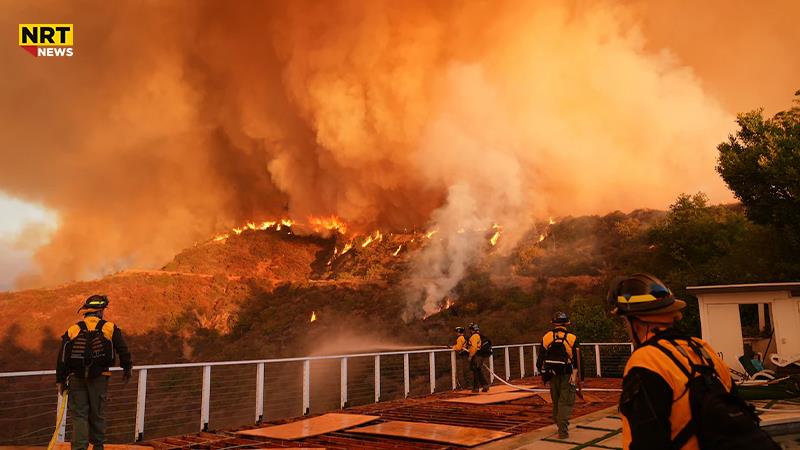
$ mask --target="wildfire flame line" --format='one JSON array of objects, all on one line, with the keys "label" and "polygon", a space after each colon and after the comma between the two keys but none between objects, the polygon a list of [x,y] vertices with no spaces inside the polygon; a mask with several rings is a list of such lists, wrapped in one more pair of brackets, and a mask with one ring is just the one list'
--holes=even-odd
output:
[{"label": "wildfire flame line", "polygon": [[308,323],[312,323],[317,320],[317,317],[314,311],[312,311],[312,316],[311,314],[310,322]]}]

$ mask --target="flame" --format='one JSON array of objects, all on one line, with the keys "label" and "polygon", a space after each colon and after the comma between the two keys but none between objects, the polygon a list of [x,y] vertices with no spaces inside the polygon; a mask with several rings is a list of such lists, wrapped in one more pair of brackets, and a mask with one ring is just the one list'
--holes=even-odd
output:
[{"label": "flame", "polygon": [[556,222],[552,217],[550,217],[548,223],[549,221],[549,225],[553,225],[557,223]]},{"label": "flame", "polygon": [[310,319],[310,323],[312,323],[317,320],[317,317],[314,311],[312,311],[312,314]]},{"label": "flame", "polygon": [[372,235],[368,235],[366,240],[361,244],[362,248],[367,246],[371,243],[375,241],[382,241],[383,237],[383,234],[379,231],[381,230],[376,230],[374,234]]},{"label": "flame", "polygon": [[546,237],[544,234],[540,234],[539,237],[538,242],[542,242]]},{"label": "flame", "polygon": [[455,303],[452,299],[448,297],[446,300],[446,302],[443,309],[446,310],[450,309],[454,304]]},{"label": "flame", "polygon": [[489,242],[490,242],[492,246],[495,246],[500,236],[500,232],[499,230],[494,233],[494,235],[490,238]]},{"label": "flame", "polygon": [[222,234],[215,236],[213,239],[214,242],[222,242],[226,241],[229,237],[229,234]]},{"label": "flame", "polygon": [[372,236],[370,235],[368,235],[366,240],[361,244],[362,248],[365,247],[367,247],[373,240]]},{"label": "flame", "polygon": [[393,256],[397,256],[401,250],[402,248],[402,244],[393,252]]},{"label": "flame", "polygon": [[438,232],[438,229],[434,229],[426,233],[425,236],[429,239],[435,234]]},{"label": "flame", "polygon": [[353,248],[353,243],[351,242],[349,242],[346,244],[345,245],[340,253],[340,255],[343,255]]},{"label": "flame", "polygon": [[309,218],[309,223],[316,232],[319,232],[323,230],[336,231],[342,234],[347,234],[347,225],[336,216],[322,217],[312,217]]}]

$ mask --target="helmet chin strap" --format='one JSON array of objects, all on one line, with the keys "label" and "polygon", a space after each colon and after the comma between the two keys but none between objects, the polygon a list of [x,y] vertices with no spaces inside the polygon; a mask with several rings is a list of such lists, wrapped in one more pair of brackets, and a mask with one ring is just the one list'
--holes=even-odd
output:
[{"label": "helmet chin strap", "polygon": [[626,316],[627,321],[628,321],[631,332],[632,338],[636,348],[640,347],[642,343],[638,335],[637,330],[635,326],[634,319],[630,316]]}]

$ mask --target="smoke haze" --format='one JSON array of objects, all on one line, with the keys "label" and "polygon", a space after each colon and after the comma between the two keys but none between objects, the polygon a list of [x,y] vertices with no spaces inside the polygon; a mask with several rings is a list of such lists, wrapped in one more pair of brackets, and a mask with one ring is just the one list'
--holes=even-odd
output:
[{"label": "smoke haze", "polygon": [[[35,286],[91,277],[128,267],[159,267],[178,250],[245,221],[337,215],[353,230],[420,228],[441,230],[415,261],[415,277],[427,279],[413,286],[409,295],[425,304],[446,295],[486,243],[485,235],[458,231],[503,225],[499,249],[510,249],[535,217],[649,207],[663,208],[681,192],[705,191],[716,202],[733,198],[714,171],[715,147],[733,129],[734,112],[791,98],[799,62],[796,27],[785,27],[773,33],[766,24],[781,24],[798,12],[797,2],[772,2],[764,9],[718,1],[714,6],[689,8],[691,3],[650,6],[650,2],[313,2],[84,2],[2,2],[4,30],[28,22],[75,23],[74,58],[32,58],[8,38],[0,46],[4,69],[0,90],[0,156],[0,191],[22,200],[40,203],[59,214],[59,228],[36,254],[39,271],[20,280],[20,286]],[[728,78],[731,54],[741,66],[759,68]],[[748,50],[754,41],[772,57]],[[760,94],[764,84],[771,90],[765,101]]]}]

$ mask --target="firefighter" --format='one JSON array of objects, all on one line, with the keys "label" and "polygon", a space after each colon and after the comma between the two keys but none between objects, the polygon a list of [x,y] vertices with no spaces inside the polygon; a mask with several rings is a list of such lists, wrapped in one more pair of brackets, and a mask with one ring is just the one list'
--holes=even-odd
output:
[{"label": "firefighter", "polygon": [[[705,341],[679,333],[674,327],[687,303],[674,297],[671,291],[657,278],[648,274],[636,274],[615,279],[609,289],[608,300],[615,309],[611,313],[625,318],[635,349],[624,369],[623,386],[619,409],[623,417],[623,445],[625,449],[648,449],[753,448],[766,449],[779,448],[758,426],[758,420],[752,411],[735,393],[728,366]],[[715,405],[722,405],[719,416],[713,413]],[[693,418],[699,411],[710,415]]]},{"label": "firefighter", "polygon": [[557,426],[559,439],[568,439],[569,420],[576,400],[576,387],[582,378],[580,351],[578,339],[576,335],[567,331],[567,326],[571,324],[568,315],[562,312],[556,312],[552,319],[552,329],[545,334],[542,338],[541,352],[537,360],[537,365],[545,383],[549,383],[553,410],[552,419]]},{"label": "firefighter", "polygon": [[469,326],[471,334],[467,343],[469,366],[472,373],[473,382],[472,387],[472,392],[477,393],[481,387],[483,392],[489,392],[489,384],[483,370],[486,357],[492,354],[487,355],[480,331],[479,326],[474,323]]},{"label": "firefighter", "polygon": [[469,353],[467,349],[467,342],[465,336],[465,328],[460,326],[455,328],[456,338],[455,344],[451,347],[456,356],[456,373],[457,387],[460,389],[466,389],[467,385],[466,381],[469,367]]},{"label": "firefighter", "polygon": [[132,366],[131,357],[121,331],[116,325],[103,319],[103,313],[109,302],[105,295],[93,295],[88,297],[79,310],[84,316],[82,320],[69,327],[63,336],[56,367],[56,379],[59,395],[69,388],[68,406],[73,426],[71,445],[72,450],[85,450],[90,442],[95,450],[103,450],[105,441],[105,405],[110,374],[109,368],[114,364],[116,353],[123,371],[123,380],[126,384],[132,376]]}]

